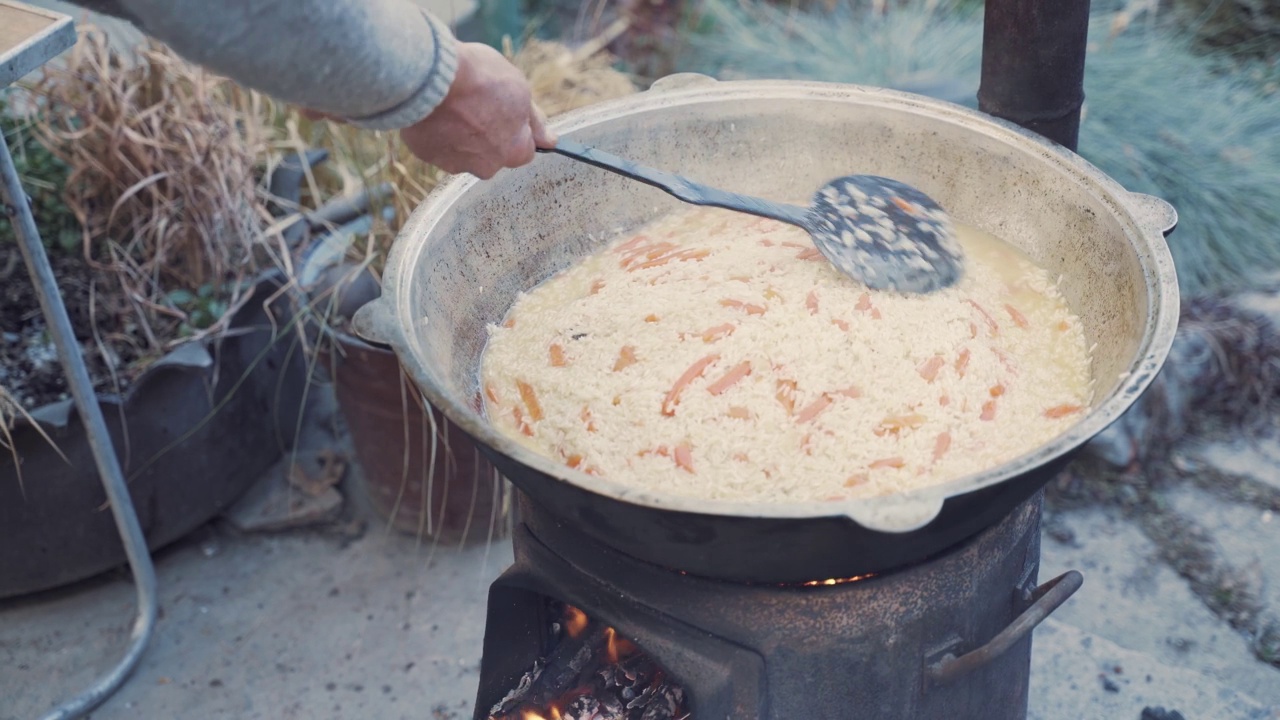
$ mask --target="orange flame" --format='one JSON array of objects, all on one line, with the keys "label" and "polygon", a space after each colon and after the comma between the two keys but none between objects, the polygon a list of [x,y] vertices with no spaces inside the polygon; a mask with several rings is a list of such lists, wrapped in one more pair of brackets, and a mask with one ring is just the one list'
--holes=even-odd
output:
[{"label": "orange flame", "polygon": [[827,586],[835,586],[855,582],[876,576],[873,574],[865,574],[846,578],[830,578],[822,580],[815,580],[802,583],[802,586],[808,587]]},{"label": "orange flame", "polygon": [[571,638],[577,638],[585,629],[588,623],[588,618],[586,614],[578,608],[571,606],[566,606],[565,615],[565,627],[568,634]]},{"label": "orange flame", "polygon": [[633,654],[636,650],[636,646],[624,638],[618,637],[616,631],[612,627],[605,629],[606,647],[606,651],[609,662],[616,664],[622,658]]},{"label": "orange flame", "polygon": [[552,705],[547,709],[548,715],[544,715],[535,710],[529,709],[522,710],[520,714],[520,720],[564,720],[558,703]]}]

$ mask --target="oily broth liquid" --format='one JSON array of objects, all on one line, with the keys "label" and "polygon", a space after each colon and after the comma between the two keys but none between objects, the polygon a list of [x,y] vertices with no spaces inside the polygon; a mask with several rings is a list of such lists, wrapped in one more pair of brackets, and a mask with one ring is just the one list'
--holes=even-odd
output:
[{"label": "oily broth liquid", "polygon": [[[966,274],[957,286],[931,298],[868,292],[821,259],[804,230],[719,209],[697,208],[668,215],[608,245],[518,297],[501,327],[493,327],[481,367],[484,412],[501,431],[532,449],[586,472],[693,496],[762,500],[818,500],[886,494],[984,469],[1046,441],[1070,425],[1090,402],[1089,360],[1079,323],[1048,276],[1022,251],[988,233],[961,224],[955,229],[966,256]],[[976,346],[968,384],[971,420],[953,420],[949,433],[929,429],[943,421],[935,389],[917,376],[918,348],[928,348],[943,327],[930,324],[939,307],[954,316],[965,302],[984,309],[966,324],[978,328],[988,321],[1023,371],[1019,380],[1010,380],[1010,397],[995,398],[997,378],[978,386],[974,377],[997,366],[989,356],[981,367]],[[861,399],[801,397],[781,416],[773,389],[748,394],[768,368],[758,362],[735,382],[735,364],[763,348],[777,368],[800,366],[808,354],[838,361],[866,344],[905,361],[895,368],[843,367],[840,377],[859,377]],[[635,440],[666,422],[656,416],[701,357],[709,352],[726,353],[676,399],[684,433],[695,439],[688,445]],[[796,487],[794,478],[821,474],[851,453],[860,436],[877,454],[867,467],[843,469],[844,476]],[[751,418],[760,433],[753,439],[732,441],[704,429],[726,415]],[[884,409],[909,399],[916,410],[886,435],[874,424]],[[768,309],[797,333],[784,341],[752,331]],[[979,407],[995,401],[1010,403],[1008,413],[990,424],[978,421]],[[672,292],[685,293],[684,305],[644,315]],[[1017,419],[1013,412],[1014,395],[1042,402]],[[799,452],[804,462],[770,466],[770,457]],[[726,319],[739,325],[734,338],[714,334]],[[821,313],[844,313],[823,326],[805,326]],[[823,448],[821,432],[848,436]],[[798,385],[820,381],[822,370],[810,370]],[[629,294],[607,302],[599,300],[625,285]],[[1025,446],[998,449],[1016,435]],[[912,393],[935,392],[923,406]],[[618,447],[599,445],[604,434]],[[958,363],[948,356],[945,373]],[[972,437],[977,426],[989,436]]]}]

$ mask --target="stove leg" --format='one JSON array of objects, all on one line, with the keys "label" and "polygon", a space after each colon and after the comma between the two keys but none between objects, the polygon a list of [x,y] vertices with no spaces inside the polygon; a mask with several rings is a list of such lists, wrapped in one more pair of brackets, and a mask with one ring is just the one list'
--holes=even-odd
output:
[{"label": "stove leg", "polygon": [[27,266],[61,363],[67,375],[68,384],[83,423],[118,530],[122,539],[137,588],[137,614],[127,651],[117,666],[80,694],[46,715],[44,720],[61,720],[82,717],[107,699],[133,671],[147,644],[154,627],[157,612],[155,572],[115,450],[59,291],[54,274],[37,231],[26,194],[22,187],[6,144],[0,139],[0,201],[16,232],[21,254]]}]

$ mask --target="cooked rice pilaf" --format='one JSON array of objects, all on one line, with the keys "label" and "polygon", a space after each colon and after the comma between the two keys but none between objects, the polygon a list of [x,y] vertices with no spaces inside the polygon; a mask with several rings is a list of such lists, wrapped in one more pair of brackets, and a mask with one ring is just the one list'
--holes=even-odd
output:
[{"label": "cooked rice pilaf", "polygon": [[997,465],[1049,441],[1076,421],[1091,400],[1090,360],[1080,321],[1071,313],[1048,274],[1010,246],[970,227],[957,227],[966,255],[965,277],[954,287],[925,296],[870,291],[834,270],[800,228],[727,211],[693,208],[659,219],[631,236],[621,238],[517,298],[502,326],[491,326],[481,374],[486,414],[501,431],[536,451],[574,468],[652,491],[702,498],[766,502],[832,500],[888,494],[943,482]]}]

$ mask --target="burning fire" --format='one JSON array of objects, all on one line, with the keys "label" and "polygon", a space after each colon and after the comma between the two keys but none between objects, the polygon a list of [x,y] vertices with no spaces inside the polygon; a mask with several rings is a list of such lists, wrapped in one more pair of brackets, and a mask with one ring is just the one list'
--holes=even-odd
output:
[{"label": "burning fire", "polygon": [[586,628],[589,620],[586,614],[576,607],[566,605],[564,626],[570,638],[578,638]]},{"label": "burning fire", "polygon": [[616,631],[611,627],[604,631],[606,643],[606,657],[610,663],[617,664],[621,659],[629,656],[636,652],[637,648],[634,644],[624,638],[618,637]]},{"label": "burning fire", "polygon": [[851,583],[875,577],[875,574],[866,574],[843,578],[831,578],[819,580],[808,581],[800,584],[805,587],[833,586]]},{"label": "burning fire", "polygon": [[658,712],[657,717],[689,718],[684,703],[684,689],[668,679],[663,669],[633,642],[602,622],[594,621],[580,609],[565,604],[558,622],[563,631],[561,643],[570,643],[568,653],[553,654],[555,664],[533,670],[522,679],[518,688],[490,711],[489,720],[579,720],[604,717],[633,720]]},{"label": "burning fire", "polygon": [[559,709],[555,704],[548,709],[549,715],[545,715],[533,710],[526,710],[522,711],[520,720],[562,720],[562,715]]}]

